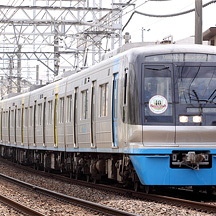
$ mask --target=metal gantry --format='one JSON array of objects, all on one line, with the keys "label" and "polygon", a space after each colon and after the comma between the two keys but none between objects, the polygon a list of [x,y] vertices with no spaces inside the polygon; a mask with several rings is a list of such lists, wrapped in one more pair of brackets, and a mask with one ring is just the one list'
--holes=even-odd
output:
[{"label": "metal gantry", "polygon": [[111,0],[107,1],[97,0],[8,0],[2,2],[0,6],[0,61],[2,93],[20,92],[23,83],[31,85],[39,82],[36,78],[37,72],[41,73],[39,77],[43,80],[43,84],[48,82],[60,73],[71,71],[77,72],[83,67],[89,66],[100,61],[103,54],[112,49],[117,48],[121,45],[122,34],[121,27],[122,11],[121,4],[121,0]]}]

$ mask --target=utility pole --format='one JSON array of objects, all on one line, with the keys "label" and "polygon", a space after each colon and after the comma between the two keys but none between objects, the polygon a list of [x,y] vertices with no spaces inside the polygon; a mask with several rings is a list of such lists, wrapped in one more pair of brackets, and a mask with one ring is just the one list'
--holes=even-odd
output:
[{"label": "utility pole", "polygon": [[39,85],[39,65],[36,65],[36,85]]},{"label": "utility pole", "polygon": [[1,99],[3,99],[3,76],[1,76]]},{"label": "utility pole", "polygon": [[18,45],[17,60],[17,93],[20,93],[21,91],[21,45]]},{"label": "utility pole", "polygon": [[195,44],[202,44],[202,0],[195,0]]},{"label": "utility pole", "polygon": [[54,34],[55,32],[54,39],[54,68],[55,74],[53,75],[57,76],[59,72],[59,64],[60,60],[59,47],[59,30],[58,26],[54,25]]},{"label": "utility pole", "polygon": [[13,57],[11,57],[9,63],[9,80],[8,93],[12,93],[12,77],[13,63]]}]

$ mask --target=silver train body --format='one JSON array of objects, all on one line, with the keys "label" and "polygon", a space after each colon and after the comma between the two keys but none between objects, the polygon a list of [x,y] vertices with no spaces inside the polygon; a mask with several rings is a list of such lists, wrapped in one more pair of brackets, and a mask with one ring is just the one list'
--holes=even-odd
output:
[{"label": "silver train body", "polygon": [[1,143],[0,148],[1,156],[10,158],[21,163],[31,164],[48,170],[53,169],[69,172],[76,177],[86,176],[96,180],[104,177],[122,182],[130,181],[136,183],[140,181],[143,185],[216,185],[216,51],[216,47],[204,46],[187,46],[168,45],[160,46],[135,48],[121,53],[107,59],[96,65],[63,79],[28,93],[2,100],[0,120],[1,125],[0,136]]}]

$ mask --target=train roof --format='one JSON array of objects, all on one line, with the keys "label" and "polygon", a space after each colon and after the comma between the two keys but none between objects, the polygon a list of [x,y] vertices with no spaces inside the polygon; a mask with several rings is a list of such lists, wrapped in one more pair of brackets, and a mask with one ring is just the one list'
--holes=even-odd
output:
[{"label": "train roof", "polygon": [[165,45],[154,45],[150,44],[148,45],[141,43],[133,43],[129,44],[126,44],[119,48],[115,50],[111,51],[103,56],[103,60],[104,60],[117,56],[122,54],[120,53],[131,53],[131,52],[139,54],[139,53],[143,53],[145,55],[161,54],[166,53],[185,53],[183,52],[190,53],[188,52],[197,53],[209,53],[216,54],[216,47],[212,46],[204,45],[199,45],[195,44],[189,45],[173,44]]},{"label": "train roof", "polygon": [[106,55],[103,59],[105,61],[109,59],[113,59],[126,55],[128,56],[129,61],[135,61],[136,57],[141,55],[145,57],[146,56],[151,56],[164,54],[185,53],[189,53],[210,54],[216,54],[216,48],[215,46],[203,45],[191,44],[193,45],[172,44],[166,45],[153,45],[137,46],[142,44],[136,42],[133,46],[133,44],[126,44],[122,46],[122,47],[108,53]]},{"label": "train roof", "polygon": [[190,45],[171,44],[169,45],[161,45],[149,46],[130,49],[129,52],[134,52],[138,54],[142,53],[145,55],[163,54],[172,53],[201,53],[216,54],[216,48],[215,46],[203,45],[196,45],[198,44]]},{"label": "train roof", "polygon": [[[158,45],[141,47],[137,48],[133,48],[120,54],[120,56],[123,55],[127,55],[130,62],[134,62],[138,56],[142,56],[142,57],[167,54],[172,54],[179,53],[177,54],[186,53],[190,53],[205,54],[209,54],[216,55],[216,48],[215,46],[201,45],[188,45],[173,44],[169,45]],[[118,56],[117,54],[116,58]]]}]

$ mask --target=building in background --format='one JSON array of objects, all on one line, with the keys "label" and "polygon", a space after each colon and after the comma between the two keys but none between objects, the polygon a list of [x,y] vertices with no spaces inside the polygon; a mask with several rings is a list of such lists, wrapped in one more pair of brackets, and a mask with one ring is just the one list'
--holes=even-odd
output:
[{"label": "building in background", "polygon": [[203,34],[203,39],[204,41],[208,41],[208,45],[215,46],[216,46],[216,27],[210,27],[210,28],[206,30]]}]

